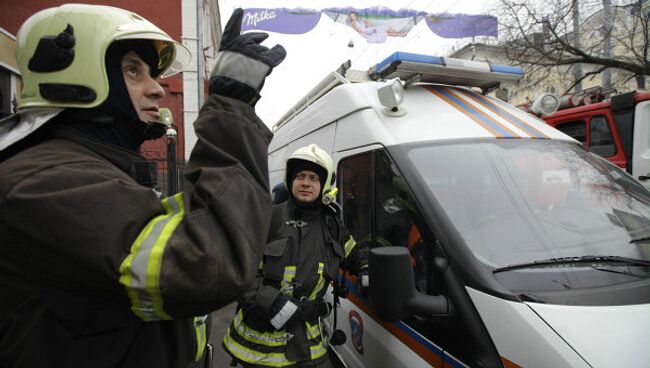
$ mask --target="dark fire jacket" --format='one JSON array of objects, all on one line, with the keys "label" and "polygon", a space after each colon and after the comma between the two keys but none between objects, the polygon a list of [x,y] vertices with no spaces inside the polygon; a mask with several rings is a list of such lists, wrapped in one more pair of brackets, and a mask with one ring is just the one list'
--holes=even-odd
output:
[{"label": "dark fire jacket", "polygon": [[333,211],[322,205],[307,211],[300,209],[289,199],[284,204],[276,205],[269,238],[257,278],[252,287],[240,297],[238,311],[224,337],[223,346],[235,359],[251,367],[298,367],[319,364],[326,358],[328,337],[322,332],[319,320],[302,320],[284,330],[276,331],[269,321],[271,317],[270,313],[273,303],[281,293],[295,298],[316,302],[321,302],[330,282],[336,278],[342,262],[358,265],[367,264],[367,259],[361,255],[354,239]]},{"label": "dark fire jacket", "polygon": [[0,367],[185,367],[202,358],[207,340],[205,315],[234,301],[255,276],[268,232],[271,214],[267,166],[267,149],[271,134],[248,104],[211,94],[194,125],[198,139],[187,165],[186,177],[192,185],[190,189],[168,198],[159,198],[153,190],[137,182],[143,157],[84,137],[63,128],[50,127],[51,133],[42,141],[3,160],[0,166]]}]

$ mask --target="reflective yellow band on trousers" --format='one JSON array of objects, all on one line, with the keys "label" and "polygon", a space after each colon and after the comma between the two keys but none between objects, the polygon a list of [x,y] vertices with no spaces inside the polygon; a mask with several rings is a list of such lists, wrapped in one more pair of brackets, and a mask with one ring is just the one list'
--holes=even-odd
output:
[{"label": "reflective yellow band on trousers", "polygon": [[208,315],[203,315],[205,316],[194,317],[195,336],[196,334],[197,351],[195,357],[195,361],[199,361],[203,355],[206,345],[206,322]]},{"label": "reflective yellow band on trousers", "polygon": [[123,260],[119,270],[121,276],[119,280],[125,287],[132,304],[131,308],[135,314],[145,321],[167,320],[172,318],[163,310],[163,302],[160,290],[160,272],[164,250],[171,236],[184,216],[185,212],[182,194],[180,193],[172,197],[165,198],[161,203],[166,213],[156,217],[147,224],[131,246],[130,254]]}]

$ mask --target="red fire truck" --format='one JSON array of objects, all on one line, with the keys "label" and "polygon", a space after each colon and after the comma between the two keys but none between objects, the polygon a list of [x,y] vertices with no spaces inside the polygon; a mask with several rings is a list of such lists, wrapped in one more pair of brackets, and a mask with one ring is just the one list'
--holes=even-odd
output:
[{"label": "red fire truck", "polygon": [[530,108],[530,112],[536,113],[550,125],[581,142],[593,152],[605,158],[625,170],[648,187],[650,187],[650,92],[632,92],[615,95],[606,100],[601,97],[608,92],[596,87],[575,95],[568,95],[558,98],[548,94],[537,99]]}]

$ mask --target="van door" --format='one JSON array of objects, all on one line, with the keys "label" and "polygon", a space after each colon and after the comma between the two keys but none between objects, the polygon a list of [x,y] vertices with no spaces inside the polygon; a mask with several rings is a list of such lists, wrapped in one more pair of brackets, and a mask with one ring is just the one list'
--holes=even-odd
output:
[{"label": "van door", "polygon": [[[443,277],[433,266],[434,257],[444,257],[443,247],[424,219],[410,188],[396,164],[385,149],[377,149],[341,159],[338,166],[338,183],[345,224],[359,244],[374,247],[396,246],[407,247],[410,252],[416,290],[436,296],[447,292]],[[468,318],[467,313],[458,313],[455,317],[425,318],[411,316],[401,322],[387,323],[378,318],[373,311],[368,299],[359,293],[354,277],[346,277],[350,293],[338,313],[339,328],[343,328],[348,335],[348,342],[338,349],[349,366],[378,367],[441,367],[498,366],[500,361],[494,349],[484,349],[485,341],[477,341],[478,336],[486,337],[483,326],[477,331],[468,320],[476,321],[478,317],[476,313]],[[468,300],[455,300],[456,305],[468,305]]]}]

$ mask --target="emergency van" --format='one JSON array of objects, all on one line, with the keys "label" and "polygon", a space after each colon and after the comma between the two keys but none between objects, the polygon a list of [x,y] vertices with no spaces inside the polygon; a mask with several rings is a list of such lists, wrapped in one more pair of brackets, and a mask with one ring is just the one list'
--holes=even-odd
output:
[{"label": "emergency van", "polygon": [[344,221],[359,245],[370,246],[370,292],[357,288],[357,280],[346,273],[340,276],[349,293],[322,327],[338,338],[329,340],[334,353],[346,367],[647,367],[650,361],[650,192],[624,171],[586,149],[583,145],[536,117],[484,93],[503,83],[514,83],[524,75],[520,68],[488,63],[398,52],[366,71],[354,71],[344,65],[323,80],[281,118],[274,128],[275,135],[268,150],[271,185],[283,181],[285,159],[296,149],[314,142],[332,155],[336,169],[337,201]]},{"label": "emergency van", "polygon": [[542,114],[541,118],[549,124],[578,140],[586,146],[593,152],[598,154],[625,170],[648,187],[650,187],[650,92],[644,92],[638,91],[615,95],[608,99],[604,99],[604,91],[599,87],[594,87],[577,94],[567,95],[552,100],[553,96],[549,98],[552,114]]}]

